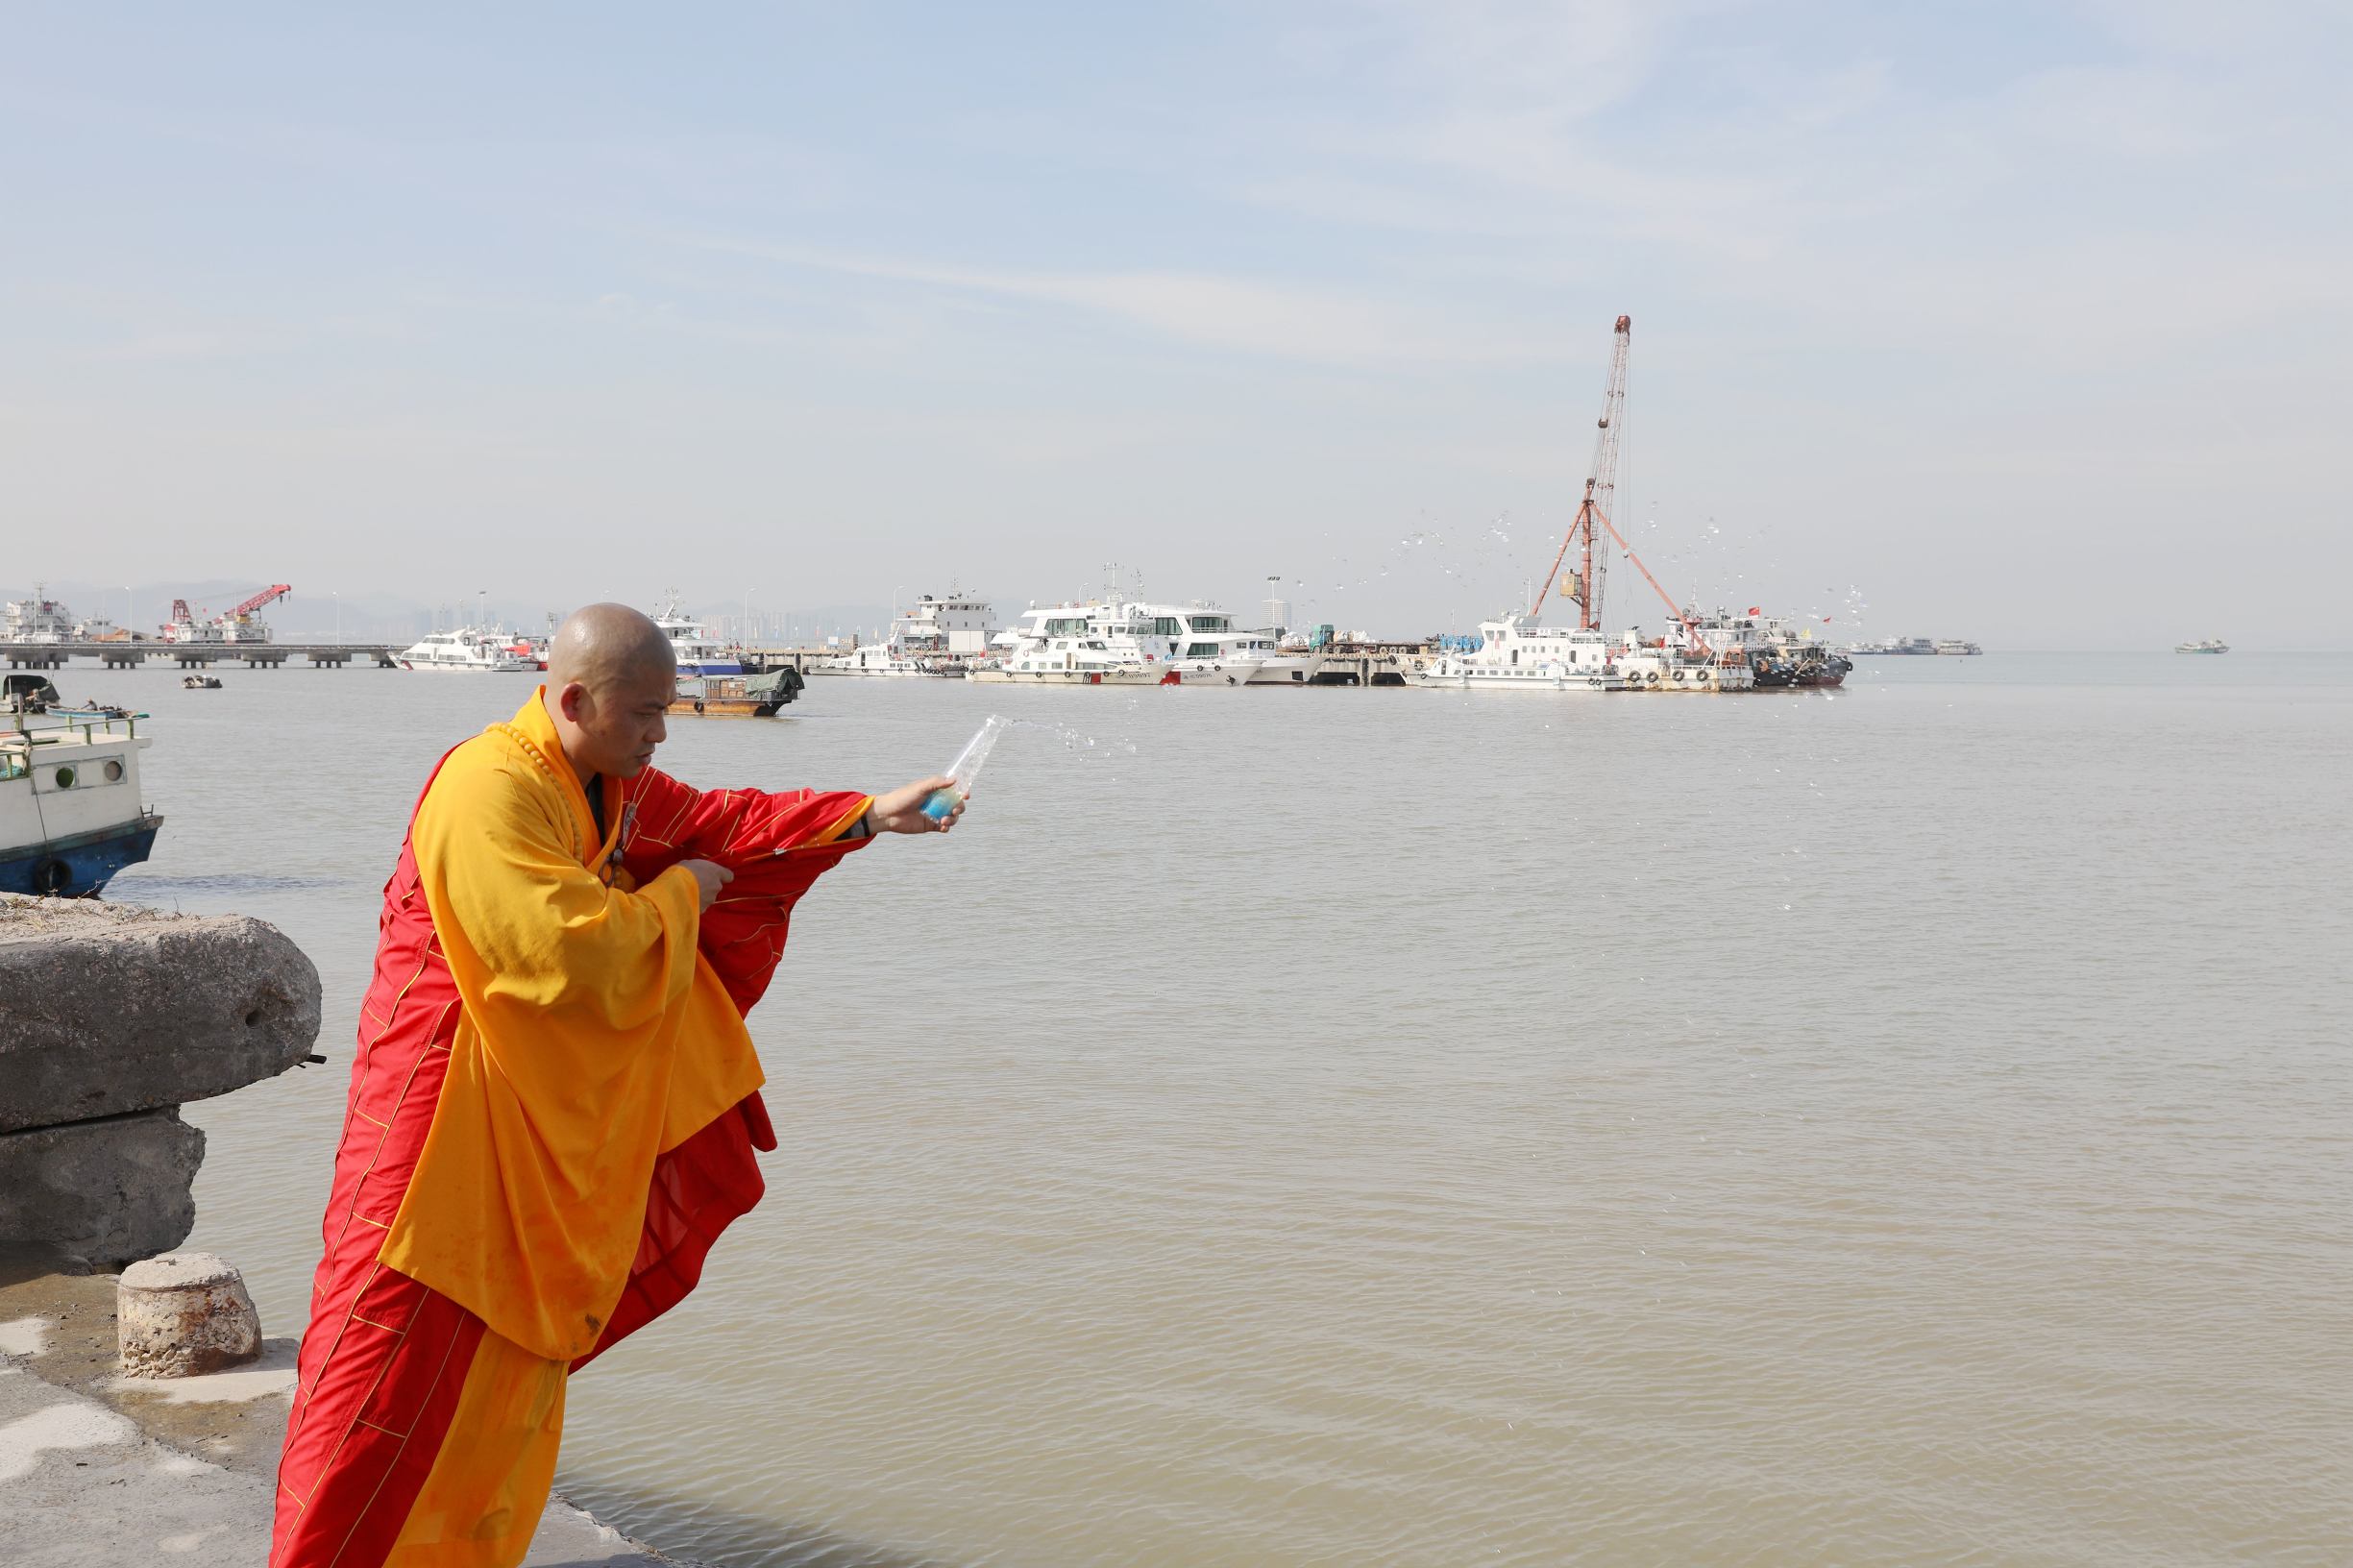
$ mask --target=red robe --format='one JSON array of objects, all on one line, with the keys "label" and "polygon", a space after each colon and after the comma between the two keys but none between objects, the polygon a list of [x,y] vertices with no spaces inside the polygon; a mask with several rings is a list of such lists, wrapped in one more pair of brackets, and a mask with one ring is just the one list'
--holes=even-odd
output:
[{"label": "red robe", "polygon": [[[457,1026],[461,1002],[437,941],[410,845],[405,842],[384,897],[375,975],[363,1007],[349,1099],[323,1231],[324,1243],[279,1478],[272,1568],[378,1568],[401,1531],[438,1451],[485,1325],[459,1304],[383,1264],[378,1257],[424,1147]],[[854,793],[699,792],[650,769],[622,786],[623,857],[640,886],[683,859],[716,860],[737,876],[699,922],[699,945],[739,1010],[747,1012],[765,992],[785,945],[793,905],[819,876],[866,840],[821,842],[864,801]],[[595,1346],[572,1364],[576,1370],[681,1300],[695,1286],[718,1235],[763,1195],[755,1151],[773,1150],[776,1139],[757,1092],[656,1159],[630,1276]]]}]

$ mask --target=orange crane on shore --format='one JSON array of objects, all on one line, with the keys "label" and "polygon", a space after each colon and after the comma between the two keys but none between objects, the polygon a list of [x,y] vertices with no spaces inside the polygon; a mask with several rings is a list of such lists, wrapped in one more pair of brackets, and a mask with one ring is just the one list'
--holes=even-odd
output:
[{"label": "orange crane on shore", "polygon": [[[1605,562],[1597,552],[1596,525],[1606,532],[1665,604],[1694,652],[1710,651],[1673,597],[1661,585],[1611,522],[1626,402],[1630,336],[1630,315],[1620,315],[1614,323],[1612,354],[1605,390],[1605,400],[1581,503],[1528,616],[1532,624],[1539,621],[1540,609],[1556,579],[1560,582],[1562,595],[1580,606],[1579,629],[1600,631],[1601,580]],[[1581,568],[1572,577],[1560,577],[1560,568],[1573,545],[1581,548]]]}]

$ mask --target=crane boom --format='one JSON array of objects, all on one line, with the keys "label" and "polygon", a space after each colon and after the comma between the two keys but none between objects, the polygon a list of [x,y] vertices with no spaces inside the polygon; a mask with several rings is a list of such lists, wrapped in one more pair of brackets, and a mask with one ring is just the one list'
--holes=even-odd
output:
[{"label": "crane boom", "polygon": [[223,619],[233,620],[250,615],[292,592],[290,585],[282,583],[273,585],[254,595],[228,611]]},{"label": "crane boom", "polygon": [[1614,508],[1614,489],[1621,450],[1621,433],[1626,401],[1630,337],[1630,315],[1620,315],[1614,323],[1612,354],[1584,495],[1576,517],[1530,611],[1530,621],[1535,622],[1572,545],[1582,547],[1576,592],[1562,591],[1580,607],[1580,630],[1601,630],[1595,521],[1598,515],[1607,527],[1607,513]]}]

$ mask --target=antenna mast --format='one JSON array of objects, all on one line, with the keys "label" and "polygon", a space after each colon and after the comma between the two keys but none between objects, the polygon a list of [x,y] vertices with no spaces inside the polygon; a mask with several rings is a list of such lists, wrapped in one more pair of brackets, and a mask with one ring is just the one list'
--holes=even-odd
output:
[{"label": "antenna mast", "polygon": [[1573,593],[1565,583],[1562,594],[1580,606],[1580,630],[1600,630],[1600,587],[1596,552],[1596,518],[1615,535],[1608,514],[1614,506],[1614,490],[1627,389],[1630,316],[1621,314],[1614,324],[1612,355],[1583,500],[1529,614],[1535,621],[1572,545],[1581,546],[1581,565]]}]

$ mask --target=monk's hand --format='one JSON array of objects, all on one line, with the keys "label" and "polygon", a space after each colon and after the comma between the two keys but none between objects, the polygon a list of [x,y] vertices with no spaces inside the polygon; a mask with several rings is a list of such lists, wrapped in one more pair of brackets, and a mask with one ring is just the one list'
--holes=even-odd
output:
[{"label": "monk's hand", "polygon": [[871,831],[915,834],[946,831],[961,818],[965,804],[960,799],[944,817],[936,820],[923,812],[923,803],[937,792],[953,788],[954,780],[945,774],[923,779],[874,796],[867,814]]},{"label": "monk's hand", "polygon": [[723,887],[734,879],[735,873],[729,869],[711,861],[696,859],[679,862],[680,866],[694,876],[698,884],[699,909],[706,912],[710,909]]}]

